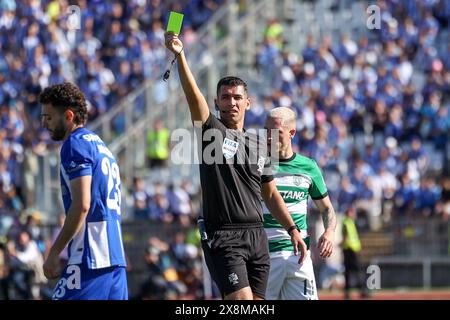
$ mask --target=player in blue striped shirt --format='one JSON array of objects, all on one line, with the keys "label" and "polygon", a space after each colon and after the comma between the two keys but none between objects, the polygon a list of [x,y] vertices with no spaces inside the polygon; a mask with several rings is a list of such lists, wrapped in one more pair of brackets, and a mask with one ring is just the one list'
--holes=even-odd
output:
[{"label": "player in blue striped shirt", "polygon": [[[83,127],[87,118],[87,104],[84,96],[78,87],[70,83],[67,82],[47,87],[40,95],[40,102],[42,106],[42,124],[50,133],[52,140],[62,141],[60,174],[62,194],[66,215],[65,223],[54,243],[44,264],[44,274],[50,279],[60,277],[53,294],[53,299],[128,300],[126,269],[126,261],[122,242],[121,221],[121,198],[119,169],[114,157],[99,136]],[[68,245],[69,258],[67,266],[61,271],[59,254]]]}]

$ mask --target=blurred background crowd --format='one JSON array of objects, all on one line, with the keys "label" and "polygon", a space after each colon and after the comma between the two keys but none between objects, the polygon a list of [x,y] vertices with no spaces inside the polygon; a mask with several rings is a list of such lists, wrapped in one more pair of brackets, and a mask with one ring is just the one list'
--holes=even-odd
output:
[{"label": "blurred background crowd", "polygon": [[310,35],[302,52],[291,52],[284,49],[283,44],[290,40],[279,21],[270,21],[265,32],[265,40],[259,51],[256,62],[265,80],[264,95],[256,97],[258,102],[250,111],[246,119],[248,125],[263,126],[267,111],[278,106],[294,107],[298,115],[296,146],[298,151],[315,159],[324,171],[331,198],[335,200],[339,211],[344,212],[349,205],[354,204],[369,215],[374,228],[378,227],[382,217],[388,222],[392,215],[440,216],[446,221],[450,216],[448,164],[450,117],[450,42],[449,33],[450,5],[448,1],[376,1],[381,10],[381,29],[371,41],[366,36],[358,37],[343,33],[339,41],[332,41],[331,35],[324,35],[322,39],[317,39]]},{"label": "blurred background crowd", "polygon": [[[252,107],[246,116],[246,127],[262,127],[268,110],[280,106],[292,107],[298,113],[297,134],[294,142],[296,151],[315,159],[322,170],[335,208],[341,214],[350,206],[355,206],[361,218],[359,226],[368,230],[383,230],[393,219],[436,218],[444,225],[450,218],[449,134],[450,124],[450,2],[445,0],[382,0],[375,2],[381,10],[381,27],[372,37],[342,33],[340,39],[332,39],[332,35],[307,35],[306,45],[299,53],[289,50],[288,42],[296,40],[287,31],[285,22],[275,19],[268,20],[253,66],[262,81],[252,100]],[[164,28],[169,10],[184,12],[182,39],[187,45],[196,42],[196,32],[227,0],[163,1],[159,0],[93,1],[0,0],[0,298],[48,298],[50,284],[44,278],[39,267],[58,226],[47,226],[35,206],[38,172],[37,157],[58,146],[40,126],[40,108],[37,99],[42,88],[66,80],[79,84],[89,102],[89,122],[99,118],[145,81],[159,77],[167,67],[168,54],[164,47]],[[137,254],[142,261],[131,261],[130,268],[146,269],[132,298],[204,299],[201,252],[194,222],[202,207],[197,181],[165,183],[134,176],[129,186],[126,200],[129,221],[156,225],[165,234],[145,236],[145,251]],[[167,129],[160,123],[148,135],[150,167],[155,170],[167,168],[170,146]],[[70,30],[67,19],[72,3],[80,7],[82,29]],[[155,139],[167,143],[167,150],[158,153],[150,148]],[[341,1],[332,1],[331,10],[339,13]]]},{"label": "blurred background crowd", "polygon": [[[184,13],[183,34],[187,43],[194,41],[196,31],[223,2],[219,0],[185,1],[138,0],[130,1],[92,1],[0,0],[0,235],[1,239],[0,274],[1,288],[0,295],[4,298],[37,298],[41,295],[35,287],[46,283],[45,279],[34,277],[34,269],[29,266],[42,264],[42,257],[49,248],[51,232],[43,232],[41,215],[35,209],[34,190],[39,187],[35,180],[38,173],[37,157],[58,146],[40,126],[40,107],[37,97],[44,87],[67,80],[74,82],[82,89],[88,101],[89,121],[96,119],[148,79],[153,79],[163,73],[167,63],[167,53],[164,47],[164,26],[170,10]],[[134,211],[131,215],[137,219],[145,219],[170,223],[175,219],[188,227],[195,216],[186,187],[162,186],[162,192],[156,185],[157,193],[148,193],[140,180],[136,179],[130,200]],[[167,256],[159,261],[153,261],[155,250],[147,250],[145,259],[157,269],[153,271],[160,276],[170,267],[185,265],[169,277],[172,281],[189,264],[182,260],[186,254],[181,244],[174,243],[169,255],[166,243],[160,239],[158,252],[167,252]],[[71,28],[67,18],[73,13],[72,5],[78,5],[81,15],[80,30]],[[178,292],[187,294],[187,286],[179,285]],[[147,287],[141,295],[148,294],[154,290]],[[198,258],[197,250],[188,252]],[[34,225],[33,232],[28,228],[30,224]],[[173,241],[182,241],[178,235]],[[16,260],[14,252],[20,252]],[[188,283],[195,280],[183,279]]]}]

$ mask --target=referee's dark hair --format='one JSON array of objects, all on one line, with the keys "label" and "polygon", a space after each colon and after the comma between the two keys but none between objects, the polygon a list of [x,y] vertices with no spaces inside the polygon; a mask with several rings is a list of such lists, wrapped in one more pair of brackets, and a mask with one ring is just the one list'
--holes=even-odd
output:
[{"label": "referee's dark hair", "polygon": [[83,93],[76,85],[69,82],[64,82],[64,83],[53,85],[46,88],[41,93],[39,97],[39,102],[42,104],[51,104],[53,107],[58,109],[62,112],[65,112],[68,108],[74,112],[74,123],[78,125],[83,124],[83,126],[86,122],[88,114],[87,107],[87,103],[85,97]]},{"label": "referee's dark hair", "polygon": [[217,96],[219,95],[219,91],[222,85],[223,86],[227,86],[236,87],[242,85],[244,88],[245,94],[247,94],[247,85],[245,81],[244,81],[240,78],[233,76],[227,76],[220,79],[217,85]]}]

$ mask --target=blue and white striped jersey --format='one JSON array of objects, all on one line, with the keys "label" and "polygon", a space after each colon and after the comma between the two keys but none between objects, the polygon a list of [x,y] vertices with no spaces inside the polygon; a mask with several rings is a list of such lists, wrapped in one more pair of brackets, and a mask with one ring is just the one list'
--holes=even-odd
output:
[{"label": "blue and white striped jersey", "polygon": [[126,266],[121,229],[121,189],[119,169],[115,158],[98,135],[84,128],[80,128],[72,132],[61,148],[61,162],[60,171],[62,195],[66,215],[70,207],[72,200],[70,186],[70,180],[83,176],[92,176],[91,195],[91,205],[84,225],[69,244],[68,250],[69,254],[69,264],[84,264],[90,269],[96,269],[114,266]]}]

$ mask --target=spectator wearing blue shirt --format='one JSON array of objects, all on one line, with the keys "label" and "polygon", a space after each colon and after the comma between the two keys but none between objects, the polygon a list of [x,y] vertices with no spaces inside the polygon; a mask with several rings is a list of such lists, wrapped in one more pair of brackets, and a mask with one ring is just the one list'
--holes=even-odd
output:
[{"label": "spectator wearing blue shirt", "polygon": [[421,215],[426,216],[430,216],[434,214],[434,211],[440,195],[440,190],[436,184],[435,180],[429,177],[422,178],[420,183],[420,187],[417,193],[416,204],[416,208]]},{"label": "spectator wearing blue shirt", "polygon": [[405,173],[400,176],[400,187],[396,191],[394,197],[394,208],[393,212],[396,217],[402,217],[406,216],[408,212],[412,212],[414,209],[417,193],[412,185],[412,181],[409,177],[408,173]]},{"label": "spectator wearing blue shirt", "polygon": [[341,181],[341,183],[338,194],[337,201],[339,208],[339,212],[345,212],[346,209],[351,206],[356,199],[357,197],[357,191],[356,187],[352,184],[350,178],[346,176],[344,176]]},{"label": "spectator wearing blue shirt", "polygon": [[388,116],[389,120],[386,127],[384,132],[385,136],[392,137],[393,137],[397,140],[401,140],[401,139],[403,135],[403,112],[400,104],[395,104],[392,108]]}]

